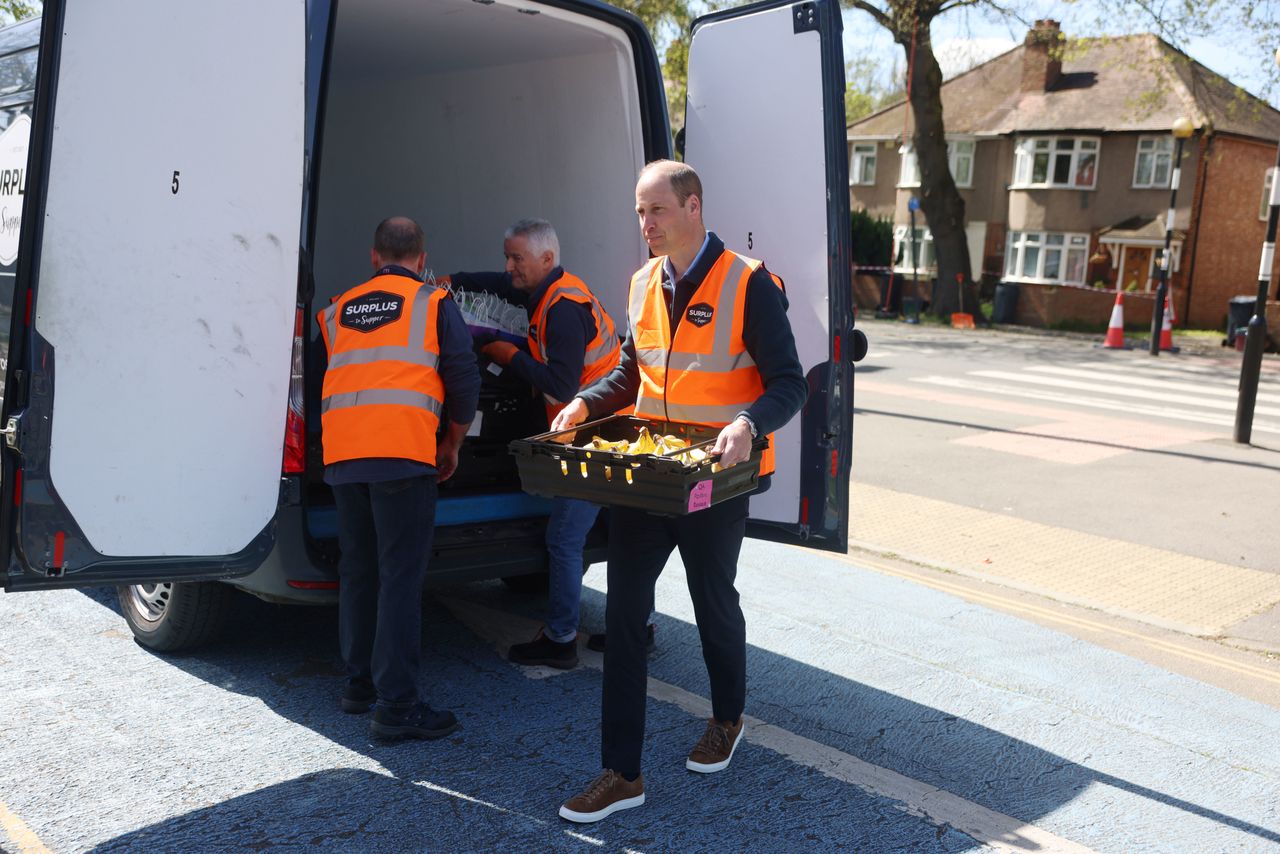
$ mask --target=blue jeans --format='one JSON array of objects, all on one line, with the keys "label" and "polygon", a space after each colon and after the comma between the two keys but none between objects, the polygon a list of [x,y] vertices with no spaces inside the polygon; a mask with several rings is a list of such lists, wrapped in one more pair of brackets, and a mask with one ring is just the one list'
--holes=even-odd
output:
[{"label": "blue jeans", "polygon": [[598,505],[577,499],[555,498],[546,533],[546,543],[549,555],[549,590],[546,635],[553,641],[562,643],[573,639],[578,630],[583,567],[583,551],[586,538],[600,510]]}]

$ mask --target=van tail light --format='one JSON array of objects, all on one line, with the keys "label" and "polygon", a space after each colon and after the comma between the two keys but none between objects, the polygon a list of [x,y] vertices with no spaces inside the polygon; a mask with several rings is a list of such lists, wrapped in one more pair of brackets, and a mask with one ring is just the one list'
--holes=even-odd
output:
[{"label": "van tail light", "polygon": [[305,472],[305,454],[306,446],[303,401],[304,392],[303,381],[303,310],[298,308],[296,315],[291,364],[291,368],[284,448],[283,470],[284,474],[296,474]]}]

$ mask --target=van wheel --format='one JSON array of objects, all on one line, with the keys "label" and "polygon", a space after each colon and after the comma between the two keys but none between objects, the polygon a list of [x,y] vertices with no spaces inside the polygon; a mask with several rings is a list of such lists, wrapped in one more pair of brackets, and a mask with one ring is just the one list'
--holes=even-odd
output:
[{"label": "van wheel", "polygon": [[186,582],[182,583],[161,583],[118,586],[117,590],[121,611],[137,642],[146,648],[162,652],[177,652],[193,649],[212,641],[223,627],[234,591],[230,586],[219,582]]}]

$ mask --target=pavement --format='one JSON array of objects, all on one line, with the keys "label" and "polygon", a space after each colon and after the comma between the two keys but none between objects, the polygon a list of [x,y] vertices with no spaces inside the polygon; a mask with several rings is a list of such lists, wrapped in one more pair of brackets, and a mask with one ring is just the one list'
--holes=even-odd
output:
[{"label": "pavement", "polygon": [[[969,431],[945,439],[951,445],[1023,459],[1017,471],[1047,488],[1010,486],[1002,495],[975,487],[947,490],[917,468],[860,477],[867,464],[865,442],[855,451],[850,530],[851,544],[857,552],[1029,594],[1179,633],[1280,657],[1280,552],[1252,553],[1229,563],[1203,541],[1215,535],[1210,526],[1245,503],[1255,505],[1244,527],[1274,531],[1278,403],[1280,399],[1280,356],[1265,355],[1253,447],[1233,445],[1224,426],[1234,412],[1234,389],[1218,377],[1234,377],[1239,355],[1193,338],[1180,356],[1153,363],[1146,354],[1107,354],[1138,366],[1125,373],[1094,370],[1125,366],[1100,363],[1095,337],[1020,329],[960,331],[938,326],[912,327],[892,322],[862,323],[873,343],[869,366],[906,348],[985,346],[1011,349],[1026,341],[1055,339],[1062,347],[1028,371],[975,369],[953,381],[915,375],[914,382],[891,382],[874,369],[855,378],[856,407],[942,415]],[[1040,492],[1044,518],[1065,517],[1054,505],[1096,503],[1103,515],[1123,514],[1124,537],[1099,535],[1104,524],[1081,516],[1074,525],[1049,523],[996,504],[1027,505],[1032,492]],[[1164,478],[1155,479],[1121,458],[1144,456],[1156,457]],[[1236,470],[1231,478],[1252,477],[1235,497],[1213,466]],[[1009,430],[992,427],[990,412],[1023,421]],[[1075,486],[1071,469],[1088,469],[1094,488]],[[999,383],[1024,399],[984,398]],[[983,469],[981,457],[965,459],[967,482]],[[1090,371],[1072,369],[1071,358],[1105,377],[1104,385],[1089,381]],[[1066,407],[1081,402],[1110,412],[1068,411]],[[1177,503],[1177,521],[1161,508],[1166,496]],[[1101,400],[1104,391],[1124,391],[1125,399]],[[1044,391],[1021,385],[1030,379],[1049,384]],[[1195,401],[1192,390],[1220,395]],[[1191,380],[1222,385],[1192,389]],[[1192,402],[1215,408],[1191,413]],[[1238,527],[1228,539],[1245,541]],[[1205,531],[1198,537],[1193,528],[1202,521]],[[1145,484],[1177,493],[1152,492]]]}]

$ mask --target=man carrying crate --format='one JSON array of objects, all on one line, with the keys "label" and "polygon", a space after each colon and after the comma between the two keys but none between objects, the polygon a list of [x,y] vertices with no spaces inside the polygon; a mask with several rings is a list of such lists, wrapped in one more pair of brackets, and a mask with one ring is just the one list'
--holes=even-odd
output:
[{"label": "man carrying crate", "polygon": [[[770,434],[787,423],[803,406],[809,392],[786,313],[787,303],[781,280],[769,273],[762,263],[731,251],[703,225],[701,180],[690,166],[672,161],[654,161],[641,170],[636,189],[636,210],[641,231],[654,257],[632,277],[628,307],[629,336],[616,369],[576,396],[555,419],[552,430],[566,429],[634,403],[636,416],[722,428],[713,449],[724,467],[748,460],[755,435]],[[713,716],[685,762],[690,771],[710,773],[726,769],[741,737],[745,699],[745,623],[734,582],[748,511],[748,495],[741,495],[687,516],[659,517],[634,509],[615,507],[611,511],[608,551],[608,594],[602,718],[602,774],[560,808],[560,816],[574,822],[596,822],[618,810],[640,806],[645,801],[641,766],[647,686],[646,618],[653,604],[656,581],[673,549],[681,550],[711,686]],[[771,445],[761,458],[760,491],[768,486],[774,458]]]}]

